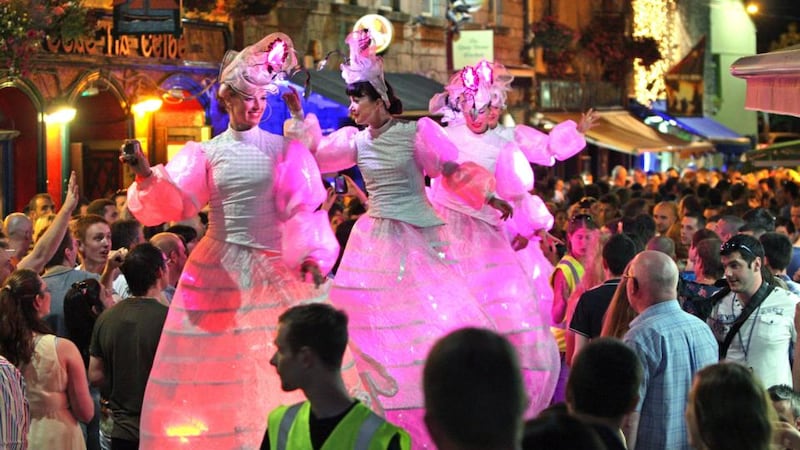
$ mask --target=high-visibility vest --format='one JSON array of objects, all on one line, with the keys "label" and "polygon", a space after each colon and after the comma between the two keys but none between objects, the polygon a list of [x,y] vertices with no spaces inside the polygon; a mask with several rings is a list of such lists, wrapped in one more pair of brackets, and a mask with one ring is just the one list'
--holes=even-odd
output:
[{"label": "high-visibility vest", "polygon": [[[550,281],[551,286],[554,286],[554,275],[557,270],[561,270],[569,289],[570,293],[573,292],[583,276],[585,271],[583,266],[580,261],[570,255],[565,255],[558,263],[551,274]],[[560,352],[566,352],[565,333],[565,329],[568,324],[562,323],[555,326],[551,327],[551,331],[556,340]]]},{"label": "high-visibility vest", "polygon": [[[397,433],[400,437],[400,448],[404,450],[410,450],[410,436],[406,431],[387,422],[361,403],[356,403],[336,426],[323,445],[321,450],[386,450],[391,440]],[[280,406],[270,413],[268,421],[268,433],[271,450],[307,450],[313,448],[310,438],[309,421],[311,408],[310,402],[306,401],[289,406]]]}]

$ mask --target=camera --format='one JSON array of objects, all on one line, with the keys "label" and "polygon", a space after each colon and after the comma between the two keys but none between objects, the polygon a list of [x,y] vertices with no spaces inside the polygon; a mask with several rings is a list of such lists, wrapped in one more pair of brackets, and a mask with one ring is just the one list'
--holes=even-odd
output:
[{"label": "camera", "polygon": [[131,165],[136,165],[138,162],[136,151],[137,148],[141,148],[141,145],[139,141],[134,139],[126,139],[122,147],[122,153],[124,161]]},{"label": "camera", "polygon": [[345,194],[348,192],[348,188],[346,180],[343,175],[337,175],[334,180],[334,190],[336,194]]}]

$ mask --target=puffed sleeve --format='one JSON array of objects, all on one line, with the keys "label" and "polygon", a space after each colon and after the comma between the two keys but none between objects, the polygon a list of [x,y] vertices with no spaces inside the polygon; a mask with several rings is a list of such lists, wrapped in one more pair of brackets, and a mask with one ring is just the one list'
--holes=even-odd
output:
[{"label": "puffed sleeve", "polygon": [[449,138],[445,130],[432,119],[426,117],[418,120],[417,125],[416,139],[414,156],[416,161],[426,174],[433,178],[438,177],[442,172],[444,163],[457,160],[458,150]]},{"label": "puffed sleeve", "polygon": [[195,215],[209,202],[208,163],[200,143],[190,142],[165,166],[160,164],[152,167],[152,176],[145,178],[138,178],[127,190],[127,207],[136,218],[145,226],[152,226],[171,221],[178,221]]},{"label": "puffed sleeve", "polygon": [[514,130],[514,139],[530,162],[541,165],[552,166],[556,160],[562,161],[571,157],[582,150],[587,145],[583,135],[577,131],[577,125],[574,121],[568,120],[555,126],[548,135],[526,125],[517,125]]},{"label": "puffed sleeve", "polygon": [[283,159],[276,167],[274,188],[276,207],[282,226],[282,259],[291,268],[298,268],[305,260],[313,259],[325,274],[329,271],[337,259],[339,252],[339,245],[330,226],[326,210],[316,210],[325,199],[327,194],[322,184],[320,171],[313,157],[307,148],[298,141],[292,141],[286,148]]},{"label": "puffed sleeve", "polygon": [[284,122],[284,136],[290,140],[300,140],[308,149],[316,149],[319,145],[322,135],[321,129],[317,118],[312,112],[303,118],[297,117],[291,117]]},{"label": "puffed sleeve", "polygon": [[540,197],[536,195],[527,195],[515,203],[515,211],[513,216],[510,221],[513,221],[514,227],[518,233],[530,239],[538,230],[550,230],[555,220]]},{"label": "puffed sleeve", "polygon": [[468,161],[457,165],[453,163],[451,167],[446,166],[443,170],[442,185],[446,189],[460,198],[466,204],[476,210],[481,209],[486,202],[494,196],[496,187],[496,181],[493,175],[486,169],[478,164],[471,161]]},{"label": "puffed sleeve", "polygon": [[503,146],[498,155],[495,168],[495,177],[497,181],[497,194],[502,198],[511,202],[518,200],[528,195],[528,193],[533,187],[534,179],[534,175],[529,162],[525,156],[514,142],[508,142]]},{"label": "puffed sleeve", "polygon": [[284,131],[286,136],[295,139],[297,134],[296,130],[302,128],[302,133],[306,134],[308,137],[300,139],[307,147],[315,157],[319,169],[324,173],[336,172],[350,168],[357,163],[357,151],[355,140],[358,129],[351,126],[343,127],[323,137],[317,118],[313,114],[309,114],[303,122],[302,127],[297,126],[297,119],[289,119],[285,122]]}]

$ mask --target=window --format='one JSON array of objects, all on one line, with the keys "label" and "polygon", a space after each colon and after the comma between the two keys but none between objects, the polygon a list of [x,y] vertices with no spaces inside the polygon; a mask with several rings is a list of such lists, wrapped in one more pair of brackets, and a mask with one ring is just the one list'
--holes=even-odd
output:
[{"label": "window", "polygon": [[378,9],[382,10],[395,11],[399,9],[397,3],[399,2],[396,0],[380,0],[378,7]]},{"label": "window", "polygon": [[441,17],[444,15],[444,11],[445,3],[449,0],[422,0],[422,15],[436,17]]}]

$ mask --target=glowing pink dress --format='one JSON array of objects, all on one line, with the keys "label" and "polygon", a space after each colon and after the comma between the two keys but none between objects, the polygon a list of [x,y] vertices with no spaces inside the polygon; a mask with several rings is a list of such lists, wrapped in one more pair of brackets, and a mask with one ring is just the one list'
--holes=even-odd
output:
[{"label": "glowing pink dress", "polygon": [[[291,404],[303,399],[302,392],[283,393],[278,375],[269,362],[275,350],[273,344],[279,315],[289,307],[302,303],[326,301],[327,290],[299,280],[297,267],[306,258],[315,258],[326,271],[339,253],[324,211],[314,212],[325,196],[318,169],[307,149],[296,142],[286,146],[284,138],[255,128],[241,133],[230,129],[206,143],[189,143],[166,167],[156,165],[153,176],[133,184],[128,191],[128,207],[143,224],[151,225],[192,216],[208,202],[210,206],[208,231],[189,257],[168,314],[145,393],[141,422],[141,449],[258,449],[266,428],[268,412],[282,404]],[[358,375],[351,364],[345,375],[349,388],[359,389]]]},{"label": "glowing pink dress", "polygon": [[533,174],[529,163],[513,141],[502,136],[496,128],[476,135],[460,120],[446,127],[447,134],[459,149],[458,162],[473,161],[493,173],[497,181],[497,196],[511,203],[515,214],[506,222],[501,221],[499,212],[486,203],[477,210],[436,182],[431,189],[431,198],[438,211],[448,224],[444,228],[452,256],[458,262],[455,266],[467,282],[470,289],[488,315],[495,321],[498,330],[512,342],[517,350],[524,376],[527,394],[531,400],[526,415],[531,418],[548,405],[554,391],[560,368],[558,349],[539,306],[543,294],[521,263],[505,232],[506,225],[527,237],[535,232],[543,210],[549,215],[541,202],[537,204],[528,192],[532,188]]},{"label": "glowing pink dress", "polygon": [[351,127],[343,128],[322,139],[316,156],[322,172],[332,172],[350,167],[357,163],[363,175],[370,196],[367,214],[359,218],[352,231],[330,293],[331,301],[350,315],[350,339],[365,352],[375,357],[376,362],[356,355],[357,365],[378,392],[387,420],[406,429],[412,435],[413,448],[433,448],[423,422],[422,368],[430,348],[436,340],[452,330],[465,326],[478,326],[494,329],[493,323],[483,313],[464,281],[453,269],[453,261],[448,258],[442,232],[443,221],[435,213],[425,193],[423,170],[436,176],[437,171],[416,144],[417,123],[392,120],[374,134]]}]

